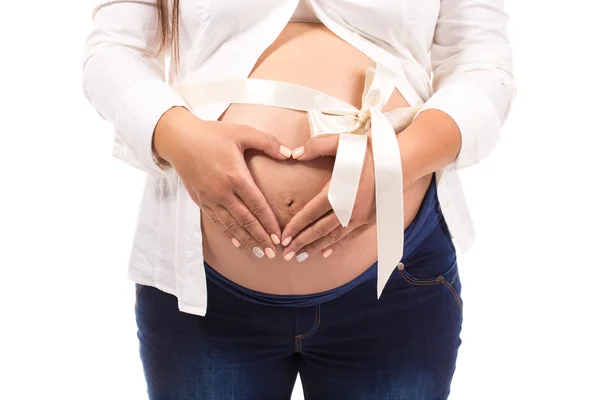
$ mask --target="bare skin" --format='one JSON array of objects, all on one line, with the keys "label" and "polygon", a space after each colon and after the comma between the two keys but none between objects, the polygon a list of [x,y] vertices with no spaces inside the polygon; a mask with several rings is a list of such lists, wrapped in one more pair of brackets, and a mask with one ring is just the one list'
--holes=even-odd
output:
[{"label": "bare skin", "polygon": [[[230,236],[223,234],[219,226],[215,225],[203,209],[202,214],[204,260],[225,277],[247,288],[271,294],[308,294],[332,289],[350,281],[371,266],[377,260],[377,242],[375,225],[326,258],[317,252],[301,263],[292,258],[290,262],[283,259],[284,247],[280,244],[267,244],[274,250],[275,258],[257,258],[248,246],[234,247]],[[290,23],[275,42],[260,58],[250,76],[295,83],[314,88],[339,98],[360,108],[365,70],[373,61],[319,24]],[[286,225],[296,213],[319,193],[330,179],[334,157],[320,157],[310,161],[300,161],[254,150],[245,150],[245,158],[250,174],[273,212],[279,226],[264,233],[269,235],[273,231],[280,235]],[[287,148],[293,149],[305,144],[310,137],[306,113],[273,107],[232,104],[221,117],[222,122],[246,125],[272,135]],[[417,214],[431,178],[430,173],[413,182],[404,192],[405,228]],[[408,105],[400,93],[395,91],[383,111]]]}]

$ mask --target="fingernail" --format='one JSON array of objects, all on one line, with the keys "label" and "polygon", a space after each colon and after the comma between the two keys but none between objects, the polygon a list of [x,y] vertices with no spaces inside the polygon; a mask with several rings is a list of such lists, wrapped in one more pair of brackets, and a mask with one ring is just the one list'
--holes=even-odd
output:
[{"label": "fingernail", "polygon": [[300,262],[301,262],[307,259],[309,255],[308,254],[307,252],[302,252],[296,256],[297,261]]},{"label": "fingernail", "polygon": [[290,261],[294,255],[296,253],[292,251],[293,252],[290,252],[285,255],[284,254],[284,258],[286,261]]},{"label": "fingernail", "polygon": [[281,145],[279,150],[280,154],[287,158],[289,158],[292,154],[292,150],[282,145]]},{"label": "fingernail", "polygon": [[265,247],[265,252],[267,255],[269,259],[273,259],[275,257],[275,253],[272,249],[267,247],[266,249]]},{"label": "fingernail", "polygon": [[329,257],[332,253],[332,249],[328,249],[324,252],[323,253],[323,257],[325,258]]},{"label": "fingernail", "polygon": [[280,240],[277,235],[273,234],[270,235],[270,236],[274,244],[276,245],[280,243]]},{"label": "fingernail", "polygon": [[264,256],[264,252],[258,247],[253,247],[253,249],[252,250],[256,257],[261,258]]},{"label": "fingernail", "polygon": [[293,154],[293,158],[296,159],[303,155],[305,152],[305,150],[303,146],[300,147],[295,149],[292,154]]},{"label": "fingernail", "polygon": [[231,240],[233,244],[236,248],[240,247],[241,243],[235,238],[232,238]]},{"label": "fingernail", "polygon": [[289,245],[292,239],[292,237],[288,237],[286,238],[282,241],[282,245],[285,246]]}]

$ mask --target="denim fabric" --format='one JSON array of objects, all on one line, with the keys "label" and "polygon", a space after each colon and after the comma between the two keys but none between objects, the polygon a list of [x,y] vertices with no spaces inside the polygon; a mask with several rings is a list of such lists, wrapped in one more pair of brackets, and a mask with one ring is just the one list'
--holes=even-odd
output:
[{"label": "denim fabric", "polygon": [[141,359],[151,400],[247,400],[289,399],[298,373],[307,399],[374,400],[442,400],[448,397],[459,346],[462,316],[461,286],[455,252],[447,227],[436,200],[433,206],[437,220],[431,231],[395,270],[380,299],[376,299],[376,279],[369,279],[335,298],[310,306],[297,307],[260,304],[240,297],[208,280],[209,306],[205,317],[179,312],[176,297],[153,287],[137,285],[136,314]]}]

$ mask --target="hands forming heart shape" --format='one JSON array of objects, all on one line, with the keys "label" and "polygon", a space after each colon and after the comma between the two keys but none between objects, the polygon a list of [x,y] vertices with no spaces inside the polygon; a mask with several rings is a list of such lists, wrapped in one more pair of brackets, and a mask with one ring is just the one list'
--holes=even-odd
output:
[{"label": "hands forming heart shape", "polygon": [[302,261],[319,250],[325,258],[346,242],[358,236],[372,226],[376,222],[373,156],[369,137],[362,173],[351,219],[347,227],[342,227],[328,199],[329,183],[291,219],[282,232],[274,214],[263,195],[254,182],[244,159],[244,151],[248,149],[260,150],[275,160],[284,160],[292,157],[299,161],[308,161],[321,156],[336,156],[339,135],[324,135],[311,138],[304,146],[293,151],[285,147],[272,135],[244,125],[218,121],[203,121],[181,107],[175,107],[164,114],[157,126],[153,140],[154,152],[158,162],[171,165],[176,171],[186,191],[203,212],[236,247],[249,248],[259,259],[265,254],[270,258],[275,258],[273,243],[285,245],[284,257],[288,262],[295,254],[298,261]]}]

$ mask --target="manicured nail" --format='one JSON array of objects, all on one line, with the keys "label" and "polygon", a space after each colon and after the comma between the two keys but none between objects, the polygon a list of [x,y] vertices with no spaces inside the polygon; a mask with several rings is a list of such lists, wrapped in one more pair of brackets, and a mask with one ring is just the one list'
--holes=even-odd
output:
[{"label": "manicured nail", "polygon": [[275,257],[275,253],[272,249],[267,247],[266,249],[265,247],[265,252],[267,255],[269,259],[273,259]]},{"label": "manicured nail", "polygon": [[286,261],[290,261],[294,255],[296,253],[292,251],[293,252],[290,252],[285,255],[284,254],[284,258]]},{"label": "manicured nail", "polygon": [[296,159],[302,156],[305,152],[305,150],[303,146],[301,146],[293,151],[293,158]]},{"label": "manicured nail", "polygon": [[231,240],[233,244],[236,248],[240,247],[241,243],[235,238],[232,238]]},{"label": "manicured nail", "polygon": [[332,253],[332,249],[328,249],[322,253],[324,258],[325,258],[329,257]]},{"label": "manicured nail", "polygon": [[264,256],[264,252],[258,247],[253,247],[252,251],[256,257],[261,258]]},{"label": "manicured nail", "polygon": [[292,150],[282,145],[281,145],[279,150],[280,154],[287,158],[289,158],[292,154]]},{"label": "manicured nail", "polygon": [[300,262],[301,262],[307,259],[309,255],[308,254],[307,252],[302,252],[296,256],[297,261]]},{"label": "manicured nail", "polygon": [[277,235],[273,234],[270,235],[271,239],[275,245],[279,244],[280,242],[280,240]]},{"label": "manicured nail", "polygon": [[289,245],[292,239],[292,237],[288,237],[286,238],[282,241],[282,245],[285,246]]}]

